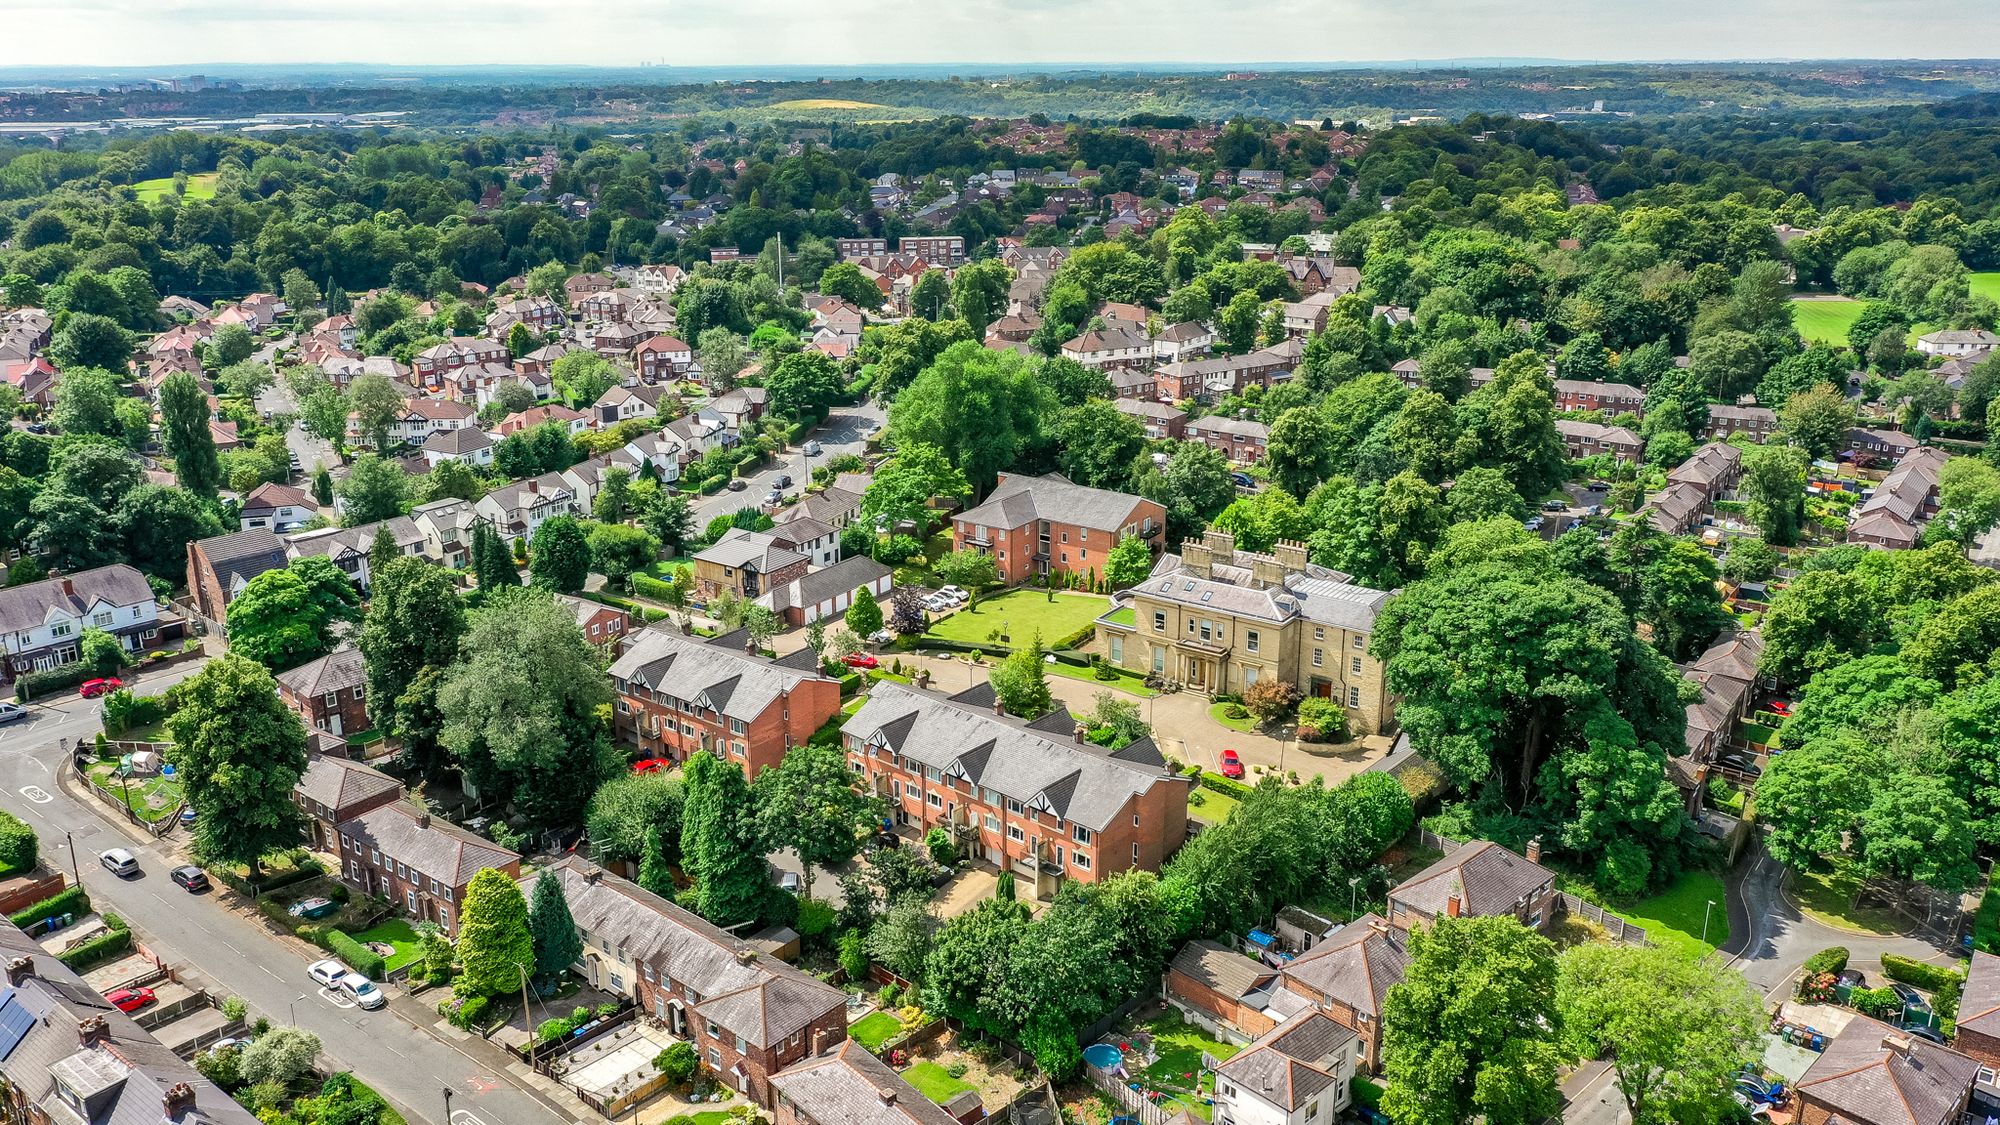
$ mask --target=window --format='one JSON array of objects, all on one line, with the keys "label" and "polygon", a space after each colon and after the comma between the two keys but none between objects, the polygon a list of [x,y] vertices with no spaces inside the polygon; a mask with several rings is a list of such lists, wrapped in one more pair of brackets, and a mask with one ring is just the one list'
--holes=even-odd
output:
[{"label": "window", "polygon": [[1350,686],[1348,689],[1348,700],[1347,705],[1350,707],[1359,707],[1361,702],[1360,695],[1360,688],[1356,686]]},{"label": "window", "polygon": [[989,813],[984,816],[984,823],[987,830],[998,831],[1000,826],[998,818]]},{"label": "window", "polygon": [[1166,624],[1166,616],[1165,612],[1156,610],[1153,614],[1153,626],[1156,631],[1164,631]]},{"label": "window", "polygon": [[941,807],[943,803],[941,795],[936,792],[930,792],[927,796],[927,800],[928,804],[934,807]]},{"label": "window", "polygon": [[1323,666],[1323,649],[1314,647],[1311,662],[1314,667],[1319,667]]},{"label": "window", "polygon": [[1076,842],[1087,845],[1092,842],[1093,834],[1090,829],[1081,825],[1074,825],[1072,829],[1072,837]]},{"label": "window", "polygon": [[1088,553],[1087,549],[1080,549],[1079,554],[1079,560],[1087,561],[1088,557]]},{"label": "window", "polygon": [[417,911],[416,891],[409,889],[406,893],[406,906],[409,913],[415,914]]},{"label": "window", "polygon": [[1156,648],[1152,649],[1152,672],[1157,675],[1164,673],[1165,655],[1165,649]]},{"label": "window", "polygon": [[1258,681],[1259,669],[1252,667],[1245,667],[1242,672],[1243,686],[1246,691],[1250,689]]},{"label": "window", "polygon": [[113,622],[113,614],[109,611],[97,613],[93,615],[92,620],[93,625],[98,626],[110,626]]},{"label": "window", "polygon": [[1353,647],[1357,650],[1365,650],[1367,642],[1367,636],[1358,634],[1353,637],[1352,641]]},{"label": "window", "polygon": [[58,623],[51,627],[51,635],[54,637],[62,637],[69,636],[73,630],[72,624],[67,622]]},{"label": "window", "polygon": [[1324,640],[1325,635],[1325,631],[1323,627],[1314,627],[1314,640]]},{"label": "window", "polygon": [[1246,630],[1245,637],[1247,651],[1255,653],[1260,651],[1260,633],[1256,630]]},{"label": "window", "polygon": [[1009,839],[1019,841],[1024,839],[1024,835],[1020,826],[1015,824],[1009,824],[1007,827],[1007,835]]},{"label": "window", "polygon": [[1140,824],[1140,815],[1138,812],[1134,812],[1132,819],[1134,827],[1138,827]]},{"label": "window", "polygon": [[1021,814],[1023,811],[1021,804],[1016,800],[1009,798],[1006,802],[1007,811],[1014,814]]},{"label": "window", "polygon": [[[1135,842],[1132,846],[1132,860],[1135,865],[1140,861],[1140,848],[1139,844]],[[1136,824],[1136,816],[1135,821]]]},{"label": "window", "polygon": [[[1087,870],[1091,868],[1091,861],[1088,855],[1077,851],[1072,857],[1074,864],[1077,868]],[[1058,863],[1061,859],[1058,855]]]}]

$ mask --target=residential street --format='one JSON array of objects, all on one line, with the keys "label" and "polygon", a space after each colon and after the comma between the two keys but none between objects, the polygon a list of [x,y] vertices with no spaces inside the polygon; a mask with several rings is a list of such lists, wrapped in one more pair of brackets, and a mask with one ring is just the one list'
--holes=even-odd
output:
[{"label": "residential street", "polygon": [[1851,951],[1850,965],[1871,970],[1885,952],[1942,964],[1956,956],[1947,937],[1881,937],[1827,926],[1805,915],[1783,891],[1784,866],[1761,852],[1737,868],[1729,903],[1732,941],[1722,952],[1736,956],[1735,966],[1755,988],[1767,992],[1786,983],[1794,971],[1812,954],[1830,946],[1844,946]]},{"label": "residential street", "polygon": [[775,464],[745,478],[746,486],[741,492],[722,491],[699,500],[693,505],[694,516],[693,527],[698,532],[717,516],[760,505],[780,474],[789,474],[795,483],[788,493],[800,491],[810,482],[811,469],[842,453],[863,454],[867,434],[884,422],[885,412],[879,403],[871,400],[855,406],[836,408],[830,412],[827,419],[808,436],[821,443],[823,450],[819,457],[807,458],[799,448],[793,448]]},{"label": "residential street", "polygon": [[[79,854],[75,865],[99,910],[113,910],[128,920],[145,943],[169,962],[190,965],[275,1024],[295,1023],[321,1037],[326,1056],[399,1104],[404,1115],[442,1125],[442,1089],[450,1086],[455,1098],[451,1125],[537,1125],[569,1117],[487,1063],[405,1021],[393,1009],[369,1013],[327,1001],[304,975],[309,952],[271,935],[255,918],[224,906],[233,897],[225,889],[192,897],[169,881],[165,872],[181,860],[170,848],[105,820],[87,796],[73,796],[57,779],[66,762],[61,740],[88,739],[98,728],[99,703],[71,697],[0,734],[0,806],[27,819],[41,836],[44,857],[54,866],[70,867],[64,832],[72,837]],[[139,857],[144,874],[130,881],[115,878],[96,863],[97,853],[114,846],[130,847]],[[149,694],[197,672],[201,663],[191,661],[138,679]]]}]

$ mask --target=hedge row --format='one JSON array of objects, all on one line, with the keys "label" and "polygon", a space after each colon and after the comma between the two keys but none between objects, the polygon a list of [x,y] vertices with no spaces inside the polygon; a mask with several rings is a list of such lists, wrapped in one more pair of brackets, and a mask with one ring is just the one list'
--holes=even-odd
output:
[{"label": "hedge row", "polygon": [[335,930],[325,933],[325,947],[356,971],[373,980],[379,981],[386,979],[386,961],[366,946],[346,933]]},{"label": "hedge row", "polygon": [[0,872],[21,872],[33,869],[38,861],[38,839],[33,829],[20,819],[8,813],[0,812]]},{"label": "hedge row", "polygon": [[103,917],[110,929],[105,933],[59,955],[58,960],[66,966],[79,973],[129,951],[132,941],[130,929],[118,915],[106,913]]},{"label": "hedge row", "polygon": [[1803,967],[1807,976],[1824,973],[1837,975],[1847,967],[1850,954],[1846,947],[1831,947],[1822,950],[1808,958]]},{"label": "hedge row", "polygon": [[95,671],[81,662],[60,668],[23,674],[16,679],[16,700],[26,702],[49,695],[62,693],[95,676]]},{"label": "hedge row", "polygon": [[1200,786],[1240,799],[1247,797],[1252,793],[1252,787],[1244,783],[1204,771],[1199,778]]},{"label": "hedge row", "polygon": [[1955,1017],[1964,983],[1964,976],[1959,972],[1940,966],[1892,954],[1884,954],[1881,959],[1885,976],[1893,980],[1933,992],[1933,1006],[1939,1015],[1946,1018]]},{"label": "hedge row", "polygon": [[253,887],[248,880],[228,867],[219,865],[209,869],[211,874],[233,890],[247,897],[254,898],[278,889],[324,875],[325,870],[318,860],[308,856],[299,866],[291,870],[275,874],[268,874]]},{"label": "hedge row", "polygon": [[9,918],[10,922],[18,928],[25,929],[35,923],[48,918],[65,914],[80,918],[91,911],[91,902],[84,886],[73,885],[50,897],[13,913]]},{"label": "hedge row", "polygon": [[675,584],[648,575],[635,573],[631,577],[633,591],[638,595],[670,603],[674,601]]}]

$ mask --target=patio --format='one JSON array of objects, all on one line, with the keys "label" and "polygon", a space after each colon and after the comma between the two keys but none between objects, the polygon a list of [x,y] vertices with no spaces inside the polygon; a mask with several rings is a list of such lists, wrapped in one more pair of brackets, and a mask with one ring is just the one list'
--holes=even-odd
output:
[{"label": "patio", "polygon": [[635,1020],[577,1050],[563,1060],[563,1081],[605,1115],[616,1115],[635,1101],[650,1096],[663,1078],[655,1069],[652,1061],[676,1040],[662,1028],[652,1027],[642,1020]]}]

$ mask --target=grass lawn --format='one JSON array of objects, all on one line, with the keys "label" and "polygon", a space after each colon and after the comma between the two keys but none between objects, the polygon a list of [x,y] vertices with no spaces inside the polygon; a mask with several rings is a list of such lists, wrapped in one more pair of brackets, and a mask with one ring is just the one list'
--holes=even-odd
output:
[{"label": "grass lawn", "polygon": [[126,804],[140,819],[150,823],[157,823],[176,813],[182,802],[182,791],[178,781],[160,776],[135,777],[122,782],[116,775],[117,764],[114,760],[95,763],[89,767],[89,775],[94,785]]},{"label": "grass lawn", "polygon": [[1806,340],[1823,342],[1845,346],[1848,331],[1865,306],[1865,302],[1846,298],[1815,299],[1805,300],[1793,298],[1794,326]]},{"label": "grass lawn", "polygon": [[[1203,1052],[1220,1061],[1226,1061],[1239,1051],[1239,1047],[1211,1038],[1195,1025],[1179,1023],[1174,1017],[1162,1017],[1147,1026],[1155,1041],[1156,1061],[1143,1072],[1146,1082],[1187,1091],[1195,1090],[1197,1082],[1202,1093],[1213,1091],[1213,1076],[1203,1073]],[[1198,1077],[1193,1083],[1187,1076],[1191,1074]]]},{"label": "grass lawn", "polygon": [[1970,294],[1977,296],[1984,296],[2000,302],[2000,271],[1983,271],[1970,274],[1969,280]]},{"label": "grass lawn", "polygon": [[679,1115],[668,1120],[664,1125],[724,1125],[731,1120],[732,1116],[729,1111],[705,1111]]},{"label": "grass lawn", "polygon": [[1130,606],[1118,610],[1106,616],[1105,620],[1109,623],[1127,626],[1135,626],[1135,612]]},{"label": "grass lawn", "polygon": [[1212,719],[1224,727],[1244,733],[1254,733],[1258,728],[1257,720],[1252,715],[1240,719],[1228,717],[1227,710],[1241,704],[1223,703],[1213,703],[1208,710]]},{"label": "grass lawn", "polygon": [[901,1074],[907,1081],[928,1099],[941,1106],[962,1094],[977,1089],[973,1085],[951,1075],[944,1067],[932,1061],[924,1060],[912,1065]]},{"label": "grass lawn", "polygon": [[1747,742],[1758,745],[1770,745],[1777,738],[1777,731],[1772,727],[1759,723],[1745,722],[1742,727]]},{"label": "grass lawn", "polygon": [[351,935],[354,939],[363,943],[378,942],[393,946],[394,953],[384,960],[386,970],[392,972],[419,959],[421,951],[418,935],[409,923],[400,919],[388,919],[366,930]]},{"label": "grass lawn", "polygon": [[692,572],[692,563],[684,559],[656,560],[638,572],[661,581],[672,581],[679,572]]},{"label": "grass lawn", "polygon": [[1853,880],[1826,873],[1799,872],[1792,875],[1789,891],[1805,913],[1824,924],[1846,929],[1885,935],[1900,934],[1905,928],[1905,922],[1891,910],[1877,905],[1853,906],[1857,884]]},{"label": "grass lawn", "polygon": [[[1211,825],[1223,823],[1240,803],[1235,797],[1197,785],[1189,793],[1188,815]],[[1195,803],[1198,794],[1200,803]]]},{"label": "grass lawn", "polygon": [[1158,692],[1145,686],[1143,677],[1125,670],[1114,668],[1116,675],[1112,680],[1100,680],[1091,669],[1077,667],[1059,662],[1044,665],[1044,670],[1049,674],[1094,684],[1109,689],[1114,689],[1145,698],[1157,696]]},{"label": "grass lawn", "polygon": [[872,1052],[880,1050],[883,1044],[900,1033],[902,1029],[900,1018],[886,1011],[876,1011],[855,1022],[849,1029],[849,1035]]},{"label": "grass lawn", "polygon": [[[1711,947],[1719,947],[1729,940],[1729,927],[1725,888],[1720,878],[1706,872],[1687,872],[1661,893],[1618,907],[1606,908],[1632,924],[1643,927],[1654,944],[1677,947],[1694,952],[1704,952]],[[1708,944],[1704,945],[1701,939],[1704,912],[1710,899],[1716,904],[1708,914]]]},{"label": "grass lawn", "polygon": [[[1046,591],[1015,590],[982,600],[933,624],[925,635],[932,638],[994,647],[1025,646],[1038,631],[1045,645],[1053,647],[1056,641],[1089,626],[1105,609],[1104,597],[1056,591],[1052,601]],[[987,635],[999,629],[1011,638],[1008,642],[990,641]]]},{"label": "grass lawn", "polygon": [[[144,203],[157,202],[173,198],[173,179],[169,176],[137,182],[134,186],[138,201]],[[218,173],[201,173],[189,176],[184,200],[201,200],[214,198]]]}]

